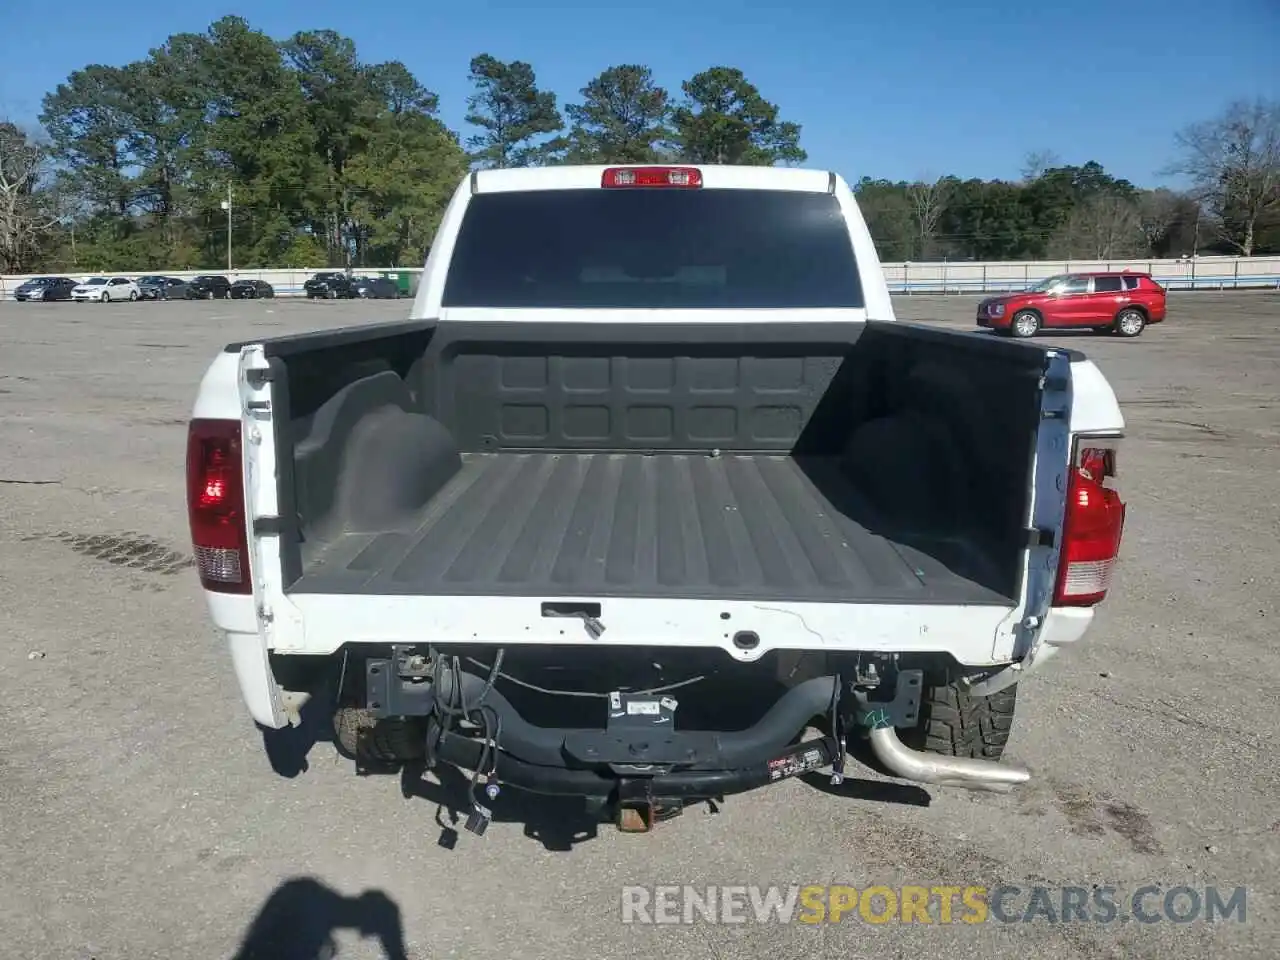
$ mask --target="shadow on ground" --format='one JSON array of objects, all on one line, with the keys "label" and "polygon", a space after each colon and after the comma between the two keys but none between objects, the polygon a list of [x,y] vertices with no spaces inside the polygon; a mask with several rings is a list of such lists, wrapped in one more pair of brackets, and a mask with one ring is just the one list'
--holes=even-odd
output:
[{"label": "shadow on ground", "polygon": [[[507,788],[495,799],[487,800],[478,792],[479,799],[492,813],[494,822],[523,824],[525,836],[540,843],[549,851],[564,852],[583,842],[597,838],[605,814],[603,810],[591,807],[583,798],[547,796]],[[439,764],[428,772],[423,762],[404,764],[399,773],[403,797],[422,799],[436,805],[435,820],[441,831],[437,844],[446,849],[454,849],[460,839],[482,840],[462,827],[472,808],[470,793],[470,775],[448,764]]]},{"label": "shadow on ground", "polygon": [[400,911],[395,902],[380,890],[366,891],[354,897],[344,896],[311,877],[296,877],[283,882],[265,902],[247,930],[233,960],[330,960],[338,955],[334,934],[340,930],[352,930],[364,938],[377,939],[386,960],[408,960]]},{"label": "shadow on ground", "polygon": [[281,729],[273,729],[257,725],[263,740],[263,747],[272,769],[279,776],[292,779],[309,769],[309,755],[317,743],[332,743],[334,739],[332,724],[333,704],[332,696],[322,692],[317,694],[300,710],[300,723],[296,726],[287,726]]}]

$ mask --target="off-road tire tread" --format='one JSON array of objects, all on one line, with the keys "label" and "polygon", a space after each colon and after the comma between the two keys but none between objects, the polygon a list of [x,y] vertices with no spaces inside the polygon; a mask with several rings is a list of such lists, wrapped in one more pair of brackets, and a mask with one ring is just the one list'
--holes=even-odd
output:
[{"label": "off-road tire tread", "polygon": [[1011,733],[1016,703],[1016,685],[986,697],[973,696],[956,683],[927,687],[921,708],[920,745],[926,751],[948,756],[980,758],[995,761],[1001,758]]}]

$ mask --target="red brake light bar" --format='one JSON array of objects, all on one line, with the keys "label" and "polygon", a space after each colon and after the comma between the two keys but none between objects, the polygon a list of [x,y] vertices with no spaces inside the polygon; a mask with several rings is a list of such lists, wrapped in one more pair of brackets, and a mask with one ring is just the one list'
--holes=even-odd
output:
[{"label": "red brake light bar", "polygon": [[608,168],[603,172],[601,186],[607,188],[647,187],[698,188],[702,187],[702,175],[699,169],[691,167],[669,166],[653,166],[651,167],[634,167]]}]

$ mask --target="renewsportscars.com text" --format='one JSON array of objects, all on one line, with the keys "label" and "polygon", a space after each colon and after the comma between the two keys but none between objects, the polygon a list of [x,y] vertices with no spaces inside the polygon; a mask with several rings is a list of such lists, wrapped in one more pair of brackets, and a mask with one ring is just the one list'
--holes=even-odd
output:
[{"label": "renewsportscars.com text", "polygon": [[847,922],[939,924],[1028,923],[1139,923],[1246,922],[1246,888],[1233,888],[1145,885],[1124,891],[1114,886],[910,885],[857,887],[813,884],[785,886],[726,885],[722,886],[667,885],[623,887],[621,897],[621,920],[627,924],[672,924],[793,923],[813,925]]}]

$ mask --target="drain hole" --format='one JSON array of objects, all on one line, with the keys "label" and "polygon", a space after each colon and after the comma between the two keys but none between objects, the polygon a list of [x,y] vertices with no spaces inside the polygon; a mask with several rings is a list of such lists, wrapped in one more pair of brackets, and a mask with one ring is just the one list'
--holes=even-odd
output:
[{"label": "drain hole", "polygon": [[745,650],[751,650],[757,647],[760,642],[759,636],[753,631],[739,631],[733,635],[733,643],[738,649]]}]

